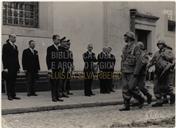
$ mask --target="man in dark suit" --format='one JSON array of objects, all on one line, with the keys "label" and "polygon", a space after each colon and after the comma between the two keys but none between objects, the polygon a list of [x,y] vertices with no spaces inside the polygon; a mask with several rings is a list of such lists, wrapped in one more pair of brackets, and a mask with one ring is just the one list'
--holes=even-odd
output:
[{"label": "man in dark suit", "polygon": [[83,54],[83,59],[85,63],[84,68],[84,78],[85,76],[84,81],[84,92],[85,96],[89,96],[94,95],[91,88],[92,83],[93,79],[94,69],[94,64],[97,60],[96,59],[95,53],[92,52],[93,48],[93,45],[91,44],[89,44],[87,49],[89,50]]},{"label": "man in dark suit", "polygon": [[63,101],[60,97],[62,96],[59,93],[59,89],[60,89],[62,88],[58,85],[61,85],[59,84],[61,77],[60,79],[60,75],[62,72],[62,66],[59,66],[61,62],[60,57],[57,56],[60,50],[59,48],[60,42],[60,36],[58,35],[53,35],[53,42],[54,44],[48,47],[47,50],[46,61],[48,69],[48,73],[50,78],[51,88],[52,101],[55,102],[59,101]]},{"label": "man in dark suit", "polygon": [[39,59],[38,55],[38,51],[34,49],[35,47],[35,42],[34,40],[30,40],[29,43],[29,48],[25,49],[23,52],[22,56],[22,60],[23,70],[25,71],[27,80],[27,96],[37,96],[37,94],[35,92],[34,86],[36,79],[38,76],[38,71],[40,70]]},{"label": "man in dark suit", "polygon": [[11,34],[10,33],[9,38],[6,43],[6,44],[3,45],[2,53],[2,57],[4,72],[8,73],[7,74],[6,82],[7,92],[8,100],[19,99],[21,98],[17,97],[16,98],[15,85],[17,75],[17,71],[18,73],[20,68],[18,57],[18,50],[16,45],[15,44],[16,40],[16,36],[15,34]]},{"label": "man in dark suit", "polygon": [[114,88],[113,81],[113,76],[115,64],[116,60],[114,55],[111,53],[112,49],[113,48],[109,47],[107,49],[108,59],[108,63],[107,67],[108,65],[108,69],[110,76],[109,81],[110,85],[109,86],[109,90],[112,92],[116,92],[112,89]]},{"label": "man in dark suit", "polygon": [[107,64],[108,60],[107,48],[105,46],[100,54],[99,52],[97,59],[98,57],[98,61],[99,71],[100,71],[98,75],[100,82],[100,93],[110,93],[110,88],[108,87],[110,83],[109,82],[109,77],[108,79],[109,75],[108,66]]}]

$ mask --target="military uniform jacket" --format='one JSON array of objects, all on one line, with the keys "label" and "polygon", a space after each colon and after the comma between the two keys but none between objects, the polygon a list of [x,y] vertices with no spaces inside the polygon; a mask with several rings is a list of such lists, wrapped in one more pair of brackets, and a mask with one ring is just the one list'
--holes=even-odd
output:
[{"label": "military uniform jacket", "polygon": [[139,58],[140,54],[140,50],[139,46],[136,46],[135,42],[131,42],[133,43],[128,44],[123,48],[122,52],[121,69],[122,73],[133,73],[136,65],[136,60]]},{"label": "military uniform jacket", "polygon": [[156,52],[154,56],[151,61],[151,64],[155,65],[156,71],[156,72],[159,76],[160,74],[168,64],[170,64],[174,63],[174,53],[173,55],[172,50],[169,49],[165,47],[165,48],[162,49]]}]

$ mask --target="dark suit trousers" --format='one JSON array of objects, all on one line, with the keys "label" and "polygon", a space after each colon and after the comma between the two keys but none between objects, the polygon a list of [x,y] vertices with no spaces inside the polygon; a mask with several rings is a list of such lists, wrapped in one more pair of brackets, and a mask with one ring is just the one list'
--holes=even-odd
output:
[{"label": "dark suit trousers", "polygon": [[92,86],[93,76],[93,72],[84,72],[85,76],[83,77],[85,77],[84,82],[84,94],[87,95],[91,95],[92,93]]},{"label": "dark suit trousers", "polygon": [[59,91],[60,92],[61,92],[61,88],[60,83],[61,80],[59,76],[57,76],[53,75],[53,74],[57,73],[55,74],[58,74],[57,70],[56,72],[52,72],[52,73],[53,76],[50,78],[51,89],[51,93],[52,99],[57,99],[59,97],[60,97]]},{"label": "dark suit trousers", "polygon": [[7,96],[10,97],[15,97],[16,95],[15,86],[16,82],[17,72],[16,70],[8,70],[7,78],[6,82],[7,92]]},{"label": "dark suit trousers", "polygon": [[34,94],[35,92],[34,85],[35,87],[36,76],[37,74],[32,72],[28,72],[26,73],[27,85],[27,93],[30,94]]}]

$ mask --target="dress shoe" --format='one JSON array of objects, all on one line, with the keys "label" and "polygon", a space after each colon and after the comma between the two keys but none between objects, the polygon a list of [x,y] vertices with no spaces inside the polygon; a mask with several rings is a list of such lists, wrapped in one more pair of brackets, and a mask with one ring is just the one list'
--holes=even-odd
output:
[{"label": "dress shoe", "polygon": [[73,95],[73,93],[68,92],[67,95]]},{"label": "dress shoe", "polygon": [[13,97],[13,99],[20,100],[22,98],[17,97]]},{"label": "dress shoe", "polygon": [[57,102],[59,100],[55,99],[52,99],[53,102]]},{"label": "dress shoe", "polygon": [[163,103],[159,102],[157,102],[153,104],[152,107],[159,107],[163,106]]},{"label": "dress shoe", "polygon": [[31,95],[31,94],[27,94],[28,97],[33,95]]},{"label": "dress shoe", "polygon": [[115,92],[116,91],[112,89],[111,92]]},{"label": "dress shoe", "polygon": [[65,100],[58,98],[57,97],[57,101],[63,102]]},{"label": "dress shoe", "polygon": [[8,100],[13,100],[13,98],[12,97],[8,97]]},{"label": "dress shoe", "polygon": [[64,94],[62,94],[62,97],[69,98],[69,96]]},{"label": "dress shoe", "polygon": [[33,94],[31,95],[33,96],[39,96],[35,93]]},{"label": "dress shoe", "polygon": [[90,97],[91,95],[90,94],[86,94],[84,95]]},{"label": "dress shoe", "polygon": [[150,104],[151,104],[152,100],[152,95],[148,95],[147,98],[147,103]]},{"label": "dress shoe", "polygon": [[118,110],[120,111],[129,111],[130,109],[130,107],[124,107],[120,109]]}]

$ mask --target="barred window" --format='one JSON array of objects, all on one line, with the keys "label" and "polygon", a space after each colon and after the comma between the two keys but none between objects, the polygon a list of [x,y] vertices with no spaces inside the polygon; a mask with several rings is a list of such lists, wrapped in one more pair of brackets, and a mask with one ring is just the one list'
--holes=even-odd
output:
[{"label": "barred window", "polygon": [[3,25],[9,25],[25,27],[31,27],[35,28],[39,27],[39,23],[37,22],[39,22],[38,13],[39,12],[38,5],[39,7],[38,2],[3,2]]}]

